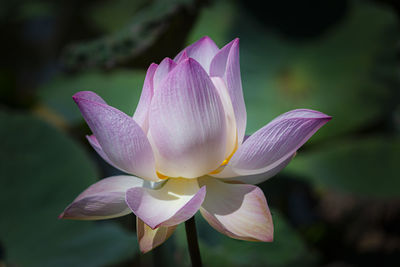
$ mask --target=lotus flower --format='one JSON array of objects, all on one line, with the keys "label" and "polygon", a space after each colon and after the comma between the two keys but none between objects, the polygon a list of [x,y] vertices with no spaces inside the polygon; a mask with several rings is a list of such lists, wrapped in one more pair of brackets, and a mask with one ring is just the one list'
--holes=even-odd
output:
[{"label": "lotus flower", "polygon": [[110,106],[95,93],[86,91],[76,93],[73,98],[94,135],[87,137],[88,141],[101,157],[111,165],[127,174],[105,178],[89,187],[71,203],[59,217],[69,219],[97,220],[118,217],[133,212],[137,217],[137,231],[141,251],[146,252],[161,244],[173,233],[176,226],[192,217],[199,210],[212,227],[229,237],[244,240],[269,242],[273,240],[273,227],[272,218],[264,194],[255,184],[260,183],[276,174],[288,164],[298,149],[321,127],[332,118],[320,112],[304,109],[293,110],[281,115],[249,137],[245,138],[246,112],[241,83],[239,60],[239,38],[219,49],[209,37],[204,37],[177,54],[173,61],[167,57],[158,65],[152,63],[148,69],[139,103],[132,117]]}]

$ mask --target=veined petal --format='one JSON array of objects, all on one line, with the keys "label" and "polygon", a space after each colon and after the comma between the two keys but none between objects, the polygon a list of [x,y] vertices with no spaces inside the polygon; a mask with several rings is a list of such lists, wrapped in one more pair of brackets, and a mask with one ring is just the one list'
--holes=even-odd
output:
[{"label": "veined petal", "polygon": [[88,141],[95,151],[108,163],[114,167],[118,169],[118,166],[117,166],[110,160],[101,147],[96,138],[94,135],[87,135],[86,137]]},{"label": "veined petal", "polygon": [[231,42],[224,47],[216,54],[211,63],[210,68],[210,75],[215,76],[222,77],[226,82],[228,90],[231,100],[234,111],[236,122],[238,138],[238,143],[241,144],[245,135],[247,115],[244,101],[242,87],[240,70],[239,49],[239,39],[237,38]]},{"label": "veined petal", "polygon": [[197,42],[196,42],[186,48],[177,55],[174,59],[175,62],[179,62],[184,52],[186,51],[187,56],[194,59],[198,62],[199,62],[206,72],[209,73],[210,68],[210,64],[214,56],[218,53],[219,49],[218,48],[212,39],[207,36],[200,38]]},{"label": "veined petal", "polygon": [[159,88],[160,84],[163,80],[173,68],[177,65],[174,61],[169,58],[165,58],[160,64],[155,72],[154,77],[154,90],[156,90]]},{"label": "veined petal", "polygon": [[221,77],[225,79],[226,79],[226,75],[227,61],[232,48],[233,44],[239,40],[240,39],[236,38],[219,50],[212,60],[210,66],[210,76],[214,76]]},{"label": "veined petal", "polygon": [[[78,92],[73,97],[90,128],[96,137],[103,151],[110,161],[120,169],[146,179],[154,181],[159,181],[155,171],[155,162],[151,146],[145,134],[138,124],[130,117],[124,113],[114,108],[103,103],[90,100],[97,95],[91,92]],[[93,95],[90,99],[86,96]]]},{"label": "veined petal", "polygon": [[258,184],[263,182],[276,175],[290,163],[294,156],[293,154],[292,156],[288,158],[280,164],[264,173],[245,176],[239,176],[239,174],[235,173],[231,166],[226,166],[224,170],[220,173],[212,175],[210,176],[223,179],[228,182],[230,181],[233,182],[241,182],[247,184]]},{"label": "veined petal", "polygon": [[187,54],[187,51],[185,50],[181,51],[174,59],[174,61],[178,64],[179,64],[183,61],[189,58]]},{"label": "veined petal", "polygon": [[281,115],[249,137],[239,148],[233,156],[228,165],[237,175],[253,175],[268,172],[276,168],[284,167],[283,162],[287,161],[315,132],[331,119],[331,117],[317,111],[302,109],[293,110]]},{"label": "veined petal", "polygon": [[92,185],[80,194],[64,211],[59,217],[63,219],[94,220],[106,219],[123,216],[131,212],[130,208],[126,205],[125,198],[125,194],[128,189],[134,187],[142,187],[144,183],[143,180],[133,176],[115,176],[103,179]]},{"label": "veined petal", "polygon": [[263,192],[257,187],[253,185],[241,184],[229,184],[210,177],[199,178],[199,184],[207,186],[207,194],[200,210],[204,218],[218,231],[230,237],[243,240],[271,242],[273,239],[273,227],[272,218]]},{"label": "veined petal", "polygon": [[144,132],[147,133],[148,129],[148,113],[152,97],[153,97],[154,88],[153,83],[153,78],[155,73],[158,66],[157,64],[152,63],[149,67],[147,71],[140,99],[135,112],[133,116],[133,119],[138,123],[136,124],[140,125]]},{"label": "veined petal", "polygon": [[136,223],[138,242],[139,240],[139,246],[142,253],[146,253],[157,247],[166,241],[173,233],[177,226],[163,227],[159,227],[153,230],[141,220],[137,217]]},{"label": "veined petal", "polygon": [[167,181],[164,186],[157,190],[137,187],[128,190],[126,194],[126,202],[130,208],[142,221],[153,229],[163,226],[165,227],[174,226],[192,217],[199,209],[204,199],[206,192],[206,187],[199,188],[197,179],[184,179],[172,178]]},{"label": "veined petal", "polygon": [[229,94],[225,82],[222,78],[218,77],[210,77],[220,97],[225,112],[226,130],[227,137],[226,138],[226,149],[225,158],[228,158],[234,151],[237,145],[237,131],[235,117],[233,108]]},{"label": "veined petal", "polygon": [[152,101],[149,120],[150,126],[150,134],[152,139],[157,169],[161,173],[169,177],[175,177],[196,178],[215,170],[224,160],[226,141],[226,134],[225,113],[218,93],[212,82],[201,66],[193,59],[189,58],[181,63],[172,70],[155,93]]}]

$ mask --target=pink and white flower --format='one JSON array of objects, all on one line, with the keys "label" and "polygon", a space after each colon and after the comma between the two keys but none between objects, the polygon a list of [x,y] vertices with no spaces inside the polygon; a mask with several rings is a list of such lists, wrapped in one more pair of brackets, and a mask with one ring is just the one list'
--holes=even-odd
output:
[{"label": "pink and white flower", "polygon": [[241,83],[239,60],[239,38],[219,49],[209,37],[204,37],[177,55],[173,60],[166,58],[159,65],[151,64],[147,72],[140,100],[133,118],[110,106],[95,93],[86,91],[80,92],[72,96],[93,133],[87,140],[104,160],[127,174],[103,179],[91,186],[82,193],[65,209],[59,218],[93,220],[118,217],[133,212],[137,217],[137,231],[141,251],[146,252],[164,242],[173,232],[177,225],[189,219],[199,210],[205,219],[219,232],[236,239],[270,242],[273,238],[273,227],[272,218],[264,194],[255,184],[260,183],[276,174],[288,164],[298,149],[321,127],[332,118],[320,112],[304,109],[293,110],[281,115],[245,140],[246,112]]}]

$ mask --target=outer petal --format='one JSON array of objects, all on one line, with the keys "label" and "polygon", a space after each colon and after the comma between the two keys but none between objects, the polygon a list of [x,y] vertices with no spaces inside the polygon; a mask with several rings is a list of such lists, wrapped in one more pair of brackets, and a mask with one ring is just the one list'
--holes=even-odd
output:
[{"label": "outer petal", "polygon": [[136,225],[137,227],[137,235],[141,252],[144,253],[148,252],[165,242],[172,234],[176,228],[178,226],[164,227],[159,227],[154,230],[152,229],[141,220],[137,217]]},{"label": "outer petal", "polygon": [[187,51],[185,50],[181,51],[174,59],[174,61],[178,64],[179,64],[183,61],[189,58],[187,54]]},{"label": "outer petal", "polygon": [[165,58],[160,64],[157,69],[154,75],[154,90],[156,90],[159,88],[160,84],[163,80],[173,68],[177,65],[174,61],[169,58]]},{"label": "outer petal", "polygon": [[189,58],[174,68],[155,93],[151,106],[150,115],[150,134],[155,146],[155,153],[157,169],[160,173],[170,177],[181,177],[192,178],[199,177],[216,169],[224,159],[226,140],[226,133],[225,116],[222,104],[217,92],[209,77],[198,63],[193,59]]},{"label": "outer petal", "polygon": [[257,186],[242,184],[228,184],[213,178],[207,177],[200,179],[199,184],[207,186],[207,195],[200,210],[204,218],[218,231],[230,237],[243,240],[254,241],[260,241],[269,242],[273,240],[273,227],[272,218],[263,192]]},{"label": "outer petal", "polygon": [[97,138],[93,135],[87,135],[86,137],[88,141],[95,151],[108,163],[114,167],[118,169],[118,166],[114,165],[114,163],[110,160],[101,147],[97,140]]},{"label": "outer petal", "polygon": [[[213,177],[222,178],[229,177],[223,180],[225,181],[240,182],[242,182],[248,184],[259,184],[276,175],[290,163],[294,156],[293,154],[292,156],[288,158],[280,164],[274,168],[266,172],[259,174],[252,175],[246,176],[237,176],[238,174],[233,171],[232,167],[228,165],[224,170],[224,172],[220,174],[212,175]],[[232,177],[232,176],[236,176],[236,177]]]},{"label": "outer petal", "polygon": [[153,78],[158,65],[153,63],[149,66],[149,67],[147,71],[140,99],[135,112],[133,116],[133,118],[141,127],[146,134],[148,130],[148,113],[150,105],[154,90],[153,83]]},{"label": "outer petal", "polygon": [[199,189],[198,180],[194,180],[173,178],[174,179],[169,179],[161,189],[155,190],[137,187],[128,190],[126,194],[126,202],[131,209],[135,214],[137,216],[153,229],[163,226],[174,226],[192,217],[200,207],[204,199],[206,192],[205,186]]},{"label": "outer petal", "polygon": [[[96,137],[105,154],[114,165],[125,171],[149,180],[159,181],[155,171],[155,166],[153,153],[149,142],[143,131],[131,117],[120,111],[101,102],[92,101],[93,97],[98,95],[91,92],[77,92],[73,97],[89,126]],[[89,99],[86,95],[94,95]]]},{"label": "outer petal", "polygon": [[210,70],[210,76],[217,76],[221,77],[225,79],[234,110],[236,122],[238,138],[238,143],[241,144],[245,135],[246,123],[247,118],[245,105],[243,95],[240,71],[239,50],[239,39],[237,38],[228,44],[220,50],[218,54],[216,54],[211,63]]},{"label": "outer petal", "polygon": [[200,38],[197,42],[196,42],[186,48],[177,55],[174,59],[175,62],[179,62],[185,50],[188,56],[195,59],[195,60],[199,62],[206,72],[209,73],[210,65],[211,62],[214,56],[218,53],[219,49],[218,48],[212,39],[207,36]]},{"label": "outer petal", "polygon": [[[239,148],[228,164],[231,168],[226,170],[226,172],[232,171],[237,175],[250,175],[268,172],[276,168],[284,167],[283,162],[287,161],[315,132],[331,119],[331,117],[317,111],[302,109],[293,110],[281,115],[249,137]],[[223,173],[225,170],[219,175],[228,177]]]},{"label": "outer petal", "polygon": [[222,102],[225,113],[226,128],[227,133],[226,142],[226,149],[225,158],[228,158],[234,151],[237,145],[237,131],[235,117],[233,108],[229,94],[227,88],[225,81],[219,77],[210,77],[217,90],[219,95]]},{"label": "outer petal", "polygon": [[106,219],[123,216],[131,212],[125,201],[125,194],[127,189],[134,187],[139,187],[143,186],[144,182],[143,180],[132,176],[115,176],[103,179],[92,185],[79,195],[64,211],[59,217],[65,219],[94,220]]}]

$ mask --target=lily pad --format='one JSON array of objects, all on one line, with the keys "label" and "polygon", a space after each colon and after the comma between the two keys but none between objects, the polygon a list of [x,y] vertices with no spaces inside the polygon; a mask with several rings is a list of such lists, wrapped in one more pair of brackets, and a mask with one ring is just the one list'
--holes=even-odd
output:
[{"label": "lily pad", "polygon": [[303,152],[298,154],[288,166],[286,171],[309,180],[318,186],[342,191],[359,195],[386,198],[400,197],[400,181],[399,177],[400,169],[399,163],[400,155],[400,138],[380,136],[354,140],[348,140],[332,143],[319,147],[318,151]]},{"label": "lily pad", "polygon": [[82,149],[66,135],[32,115],[7,112],[0,112],[0,137],[2,141],[2,148],[0,152],[0,168],[1,172],[0,187],[0,211],[2,215],[0,222],[0,242],[5,251],[6,262],[20,266],[101,266],[125,260],[133,255],[138,251],[134,234],[126,232],[116,224],[109,222],[99,223],[57,220],[57,217],[68,204],[83,190],[96,181],[98,174],[93,164]]},{"label": "lily pad", "polygon": [[83,72],[72,76],[64,75],[60,75],[42,86],[39,91],[39,97],[44,105],[48,107],[55,112],[60,115],[70,123],[77,123],[81,121],[82,117],[78,109],[72,99],[72,95],[79,91],[93,91],[100,95],[108,104],[117,108],[132,116],[140,97],[145,75],[144,71],[134,70],[136,71],[121,70],[110,72],[93,71]]}]

